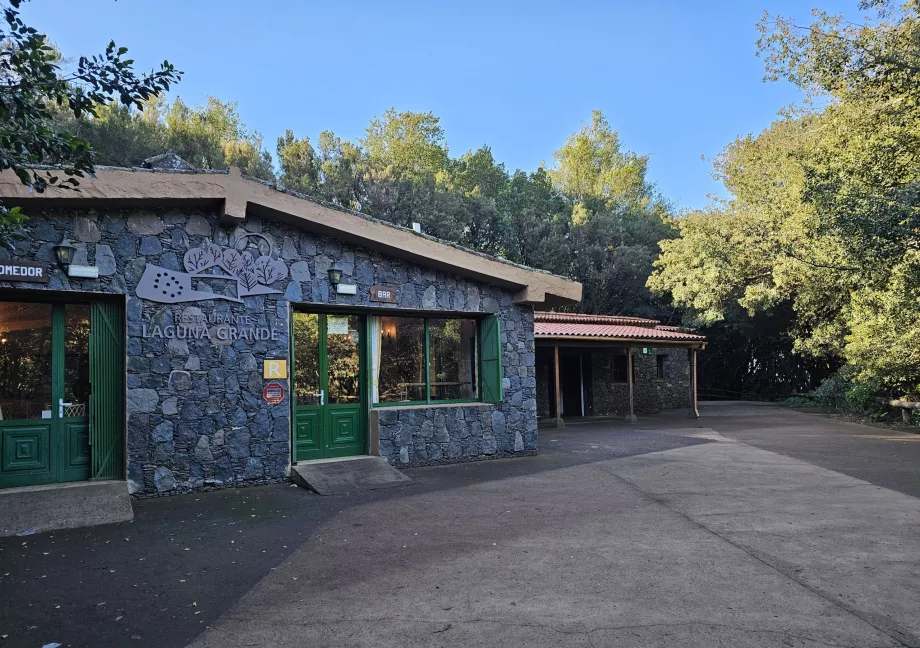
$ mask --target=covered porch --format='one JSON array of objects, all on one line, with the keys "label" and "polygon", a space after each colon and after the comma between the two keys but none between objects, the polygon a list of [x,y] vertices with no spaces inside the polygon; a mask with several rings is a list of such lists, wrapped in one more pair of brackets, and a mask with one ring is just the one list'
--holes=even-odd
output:
[{"label": "covered porch", "polygon": [[594,417],[621,417],[630,422],[637,421],[637,415],[672,409],[687,409],[691,416],[698,417],[697,378],[697,352],[705,346],[705,337],[672,327],[663,326],[655,320],[631,317],[537,312],[535,318],[537,397],[538,416],[541,424],[564,428],[566,420]]}]

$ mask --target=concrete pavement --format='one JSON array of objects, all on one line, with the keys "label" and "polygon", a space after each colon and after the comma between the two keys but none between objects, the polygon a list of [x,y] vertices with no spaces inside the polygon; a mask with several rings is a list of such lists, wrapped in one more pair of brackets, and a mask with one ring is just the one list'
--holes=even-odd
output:
[{"label": "concrete pavement", "polygon": [[[920,500],[802,461],[734,441],[707,427],[664,425],[672,437],[710,441],[630,456],[615,453],[624,435],[644,435],[609,423],[544,433],[544,456],[514,462],[544,467],[496,480],[456,479],[451,488],[423,492],[349,508],[326,523],[192,644],[197,647],[282,645],[291,646],[851,646],[855,648],[920,645]],[[423,484],[448,470],[460,474],[465,467],[412,470],[413,479]],[[639,425],[655,436],[656,426]]]},{"label": "concrete pavement", "polygon": [[325,498],[281,485],[135,502],[135,522],[0,539],[0,648],[38,647],[53,641],[72,646],[479,646],[879,647],[920,645],[920,502],[911,491],[920,469],[915,437],[768,406],[704,404],[701,421],[666,415],[642,420],[636,427],[613,421],[542,431],[539,457],[409,470],[413,483],[404,488]]}]

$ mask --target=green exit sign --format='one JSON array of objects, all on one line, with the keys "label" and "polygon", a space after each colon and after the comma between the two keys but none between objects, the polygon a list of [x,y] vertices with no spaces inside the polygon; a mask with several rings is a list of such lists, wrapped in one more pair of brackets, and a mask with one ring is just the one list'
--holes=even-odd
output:
[{"label": "green exit sign", "polygon": [[640,350],[641,355],[652,355],[655,353],[655,349],[651,347],[642,347]]}]

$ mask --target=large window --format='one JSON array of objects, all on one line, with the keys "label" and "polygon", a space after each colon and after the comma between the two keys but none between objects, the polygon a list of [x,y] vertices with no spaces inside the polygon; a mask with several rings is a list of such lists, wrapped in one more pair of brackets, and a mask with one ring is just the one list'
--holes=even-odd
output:
[{"label": "large window", "polygon": [[370,318],[372,374],[374,379],[374,402],[382,404],[405,403],[427,403],[449,401],[475,400],[479,398],[479,381],[477,369],[479,365],[478,324],[476,320],[464,319],[389,317]]},{"label": "large window", "polygon": [[371,318],[379,323],[376,327],[372,322],[372,345],[376,336],[379,347],[373,350],[374,370],[377,375],[377,402],[385,403],[404,402],[425,402],[427,398],[426,394],[425,337],[425,320],[418,318],[394,317]]},{"label": "large window", "polygon": [[429,319],[429,336],[430,395],[432,401],[455,400],[471,400],[478,398],[478,391],[476,371],[478,353],[476,339],[477,324],[474,320],[460,319]]}]

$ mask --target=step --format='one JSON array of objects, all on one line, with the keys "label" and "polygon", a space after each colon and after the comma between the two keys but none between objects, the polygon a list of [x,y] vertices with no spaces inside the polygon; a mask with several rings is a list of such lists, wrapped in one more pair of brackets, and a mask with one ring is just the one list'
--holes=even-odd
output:
[{"label": "step", "polygon": [[127,482],[118,480],[103,481],[91,481],[0,489],[0,537],[129,521],[134,518]]},{"label": "step", "polygon": [[364,456],[330,460],[303,461],[293,466],[291,475],[294,482],[321,495],[337,495],[363,491],[403,486],[411,483],[410,478],[391,466],[383,457]]}]

